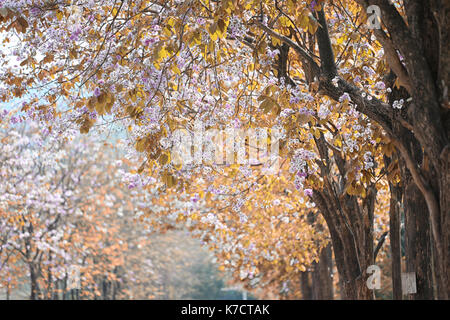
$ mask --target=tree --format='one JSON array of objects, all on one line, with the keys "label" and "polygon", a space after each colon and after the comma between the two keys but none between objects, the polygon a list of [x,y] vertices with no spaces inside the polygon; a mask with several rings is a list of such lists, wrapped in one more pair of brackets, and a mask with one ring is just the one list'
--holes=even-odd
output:
[{"label": "tree", "polygon": [[[389,0],[327,1],[320,0],[294,1],[192,1],[104,1],[100,3],[62,3],[33,1],[27,5],[5,0],[2,10],[2,28],[9,33],[4,40],[11,43],[13,31],[19,39],[12,53],[19,58],[20,65],[6,68],[0,77],[8,89],[1,92],[1,100],[22,103],[20,109],[29,117],[48,121],[51,131],[76,125],[83,134],[96,125],[119,122],[127,128],[136,151],[146,156],[138,173],[149,172],[161,178],[168,189],[188,184],[193,176],[201,173],[212,176],[219,183],[225,174],[232,180],[225,193],[233,195],[234,204],[249,202],[241,196],[246,190],[261,191],[254,199],[267,197],[266,178],[259,178],[262,171],[254,170],[251,178],[236,168],[217,165],[179,164],[170,161],[173,154],[171,143],[176,129],[183,128],[190,134],[194,134],[196,119],[215,129],[238,127],[248,129],[276,125],[282,133],[280,138],[281,156],[289,160],[291,172],[280,170],[277,180],[289,177],[306,198],[311,198],[325,219],[331,238],[337,268],[348,298],[373,298],[366,285],[366,269],[376,259],[373,231],[376,198],[386,175],[391,183],[400,180],[404,188],[402,197],[411,226],[428,221],[433,239],[432,246],[427,245],[427,231],[417,237],[425,255],[432,249],[440,298],[448,298],[450,229],[448,214],[449,145],[448,140],[448,62],[446,48],[448,5],[442,1],[396,1],[392,5]],[[381,13],[380,29],[368,30],[365,11],[375,4]],[[430,216],[425,216],[411,205],[415,201],[425,203]],[[396,152],[400,158],[385,168],[383,154],[391,158]],[[227,227],[226,219],[218,217],[220,224]]]},{"label": "tree", "polygon": [[[107,294],[100,287],[105,281],[114,286],[124,278],[118,271],[124,264],[124,257],[127,252],[127,244],[118,228],[125,222],[114,218],[115,211],[125,209],[130,199],[122,195],[116,183],[121,181],[113,174],[117,174],[114,154],[102,142],[87,138],[79,139],[68,136],[65,141],[57,141],[35,123],[30,122],[25,126],[8,126],[6,122],[0,131],[2,154],[0,160],[0,171],[2,176],[0,204],[2,233],[0,269],[9,294],[24,276],[29,279],[30,299],[78,299],[99,297],[110,298],[122,294],[117,288]],[[74,290],[68,287],[70,274],[73,267],[79,268],[80,286]],[[87,154],[92,151],[96,154],[95,158]]]},{"label": "tree", "polygon": [[[120,154],[96,137],[69,137],[63,144],[31,121],[25,125],[11,125],[6,116],[0,132],[0,146],[3,150],[0,160],[1,185],[0,212],[1,241],[0,246],[0,261],[1,287],[6,289],[6,298],[13,296],[25,283],[31,299],[123,299],[194,298],[219,291],[224,281],[218,274],[217,266],[212,263],[210,254],[184,232],[157,234],[136,220],[156,194],[148,190],[144,193],[130,187],[133,176],[129,172],[130,160],[120,160]],[[79,283],[73,288],[69,287],[71,283],[77,283],[73,277],[78,271]],[[202,266],[209,272],[209,277],[200,273]]]}]

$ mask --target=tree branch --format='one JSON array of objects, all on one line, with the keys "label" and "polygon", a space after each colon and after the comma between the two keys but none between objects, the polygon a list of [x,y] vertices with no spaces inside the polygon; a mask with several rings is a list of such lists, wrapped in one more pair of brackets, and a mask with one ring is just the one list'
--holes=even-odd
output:
[{"label": "tree branch", "polygon": [[401,62],[392,41],[386,34],[382,29],[379,29],[374,31],[378,41],[380,42],[384,49],[387,62],[392,70],[396,75],[399,80],[399,84],[407,90],[410,95],[412,94],[412,89],[408,73],[406,69]]},{"label": "tree branch", "polygon": [[318,75],[320,73],[320,69],[318,65],[310,55],[302,48],[299,45],[289,38],[285,36],[278,33],[272,29],[265,25],[259,21],[255,21],[256,25],[266,32],[268,34],[287,44],[290,47],[296,51],[300,56],[301,60],[313,69],[314,74]]},{"label": "tree branch", "polygon": [[374,257],[373,261],[376,262],[376,260],[377,256],[385,241],[386,237],[388,234],[388,232],[384,232],[378,241],[377,245],[374,251]]},{"label": "tree branch", "polygon": [[327,22],[326,21],[323,6],[320,11],[316,12],[316,17],[320,25],[317,31],[317,40],[319,49],[319,53],[321,62],[321,68],[322,72],[327,78],[332,79],[337,75],[337,70],[335,62],[334,55],[332,48],[328,30]]}]

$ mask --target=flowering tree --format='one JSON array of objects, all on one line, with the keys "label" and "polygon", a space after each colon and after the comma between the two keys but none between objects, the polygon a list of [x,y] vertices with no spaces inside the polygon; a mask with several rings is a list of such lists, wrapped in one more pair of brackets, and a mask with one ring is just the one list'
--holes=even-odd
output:
[{"label": "flowering tree", "polygon": [[[143,240],[136,237],[128,241],[124,236],[131,237],[134,233],[125,233],[121,230],[134,221],[133,208],[121,188],[114,153],[100,142],[88,138],[80,139],[68,135],[64,141],[54,139],[46,130],[42,131],[36,123],[30,122],[25,126],[8,126],[6,121],[2,127],[0,137],[2,153],[0,160],[0,173],[2,178],[0,203],[1,215],[0,271],[2,275],[2,285],[10,291],[26,277],[30,284],[30,299],[81,298],[92,298],[96,297],[111,298],[128,297],[120,286],[128,277],[124,268],[125,260],[128,256],[128,245],[138,244]],[[75,281],[70,272],[78,272],[78,284],[71,289],[70,283]],[[130,212],[123,218],[117,218],[116,212]],[[141,237],[146,234],[141,230]]]},{"label": "flowering tree", "polygon": [[[252,203],[270,198],[270,184],[282,184],[289,180],[306,203],[312,201],[325,220],[330,234],[337,267],[347,298],[371,298],[372,294],[365,284],[367,267],[375,261],[374,225],[377,194],[390,180],[392,196],[396,184],[401,181],[401,188],[391,204],[391,240],[398,239],[398,220],[397,201],[402,199],[411,227],[423,225],[423,234],[415,240],[423,254],[411,260],[411,267],[418,269],[433,247],[439,297],[448,298],[449,265],[448,152],[448,62],[446,48],[448,5],[440,1],[411,1],[365,0],[336,2],[320,0],[286,1],[201,1],[38,1],[1,1],[1,21],[6,43],[17,60],[2,71],[1,100],[20,104],[17,121],[23,118],[44,120],[53,132],[75,127],[85,134],[94,126],[120,123],[127,128],[131,146],[146,157],[136,175],[147,182],[149,173],[162,180],[166,187],[185,191],[202,183],[193,183],[201,175],[207,175],[209,189],[204,193],[207,203],[211,194],[230,198],[221,211],[226,214],[200,218],[200,224],[214,223],[224,230],[224,243],[240,237],[228,212],[245,220],[246,210],[253,211]],[[232,128],[250,129],[270,127],[281,134],[271,137],[280,143],[280,158],[289,165],[271,178],[266,178],[260,164],[250,161],[240,168],[211,162],[208,156],[195,163],[172,161],[175,132],[181,128],[193,136],[199,121],[204,127],[225,130]],[[379,8],[378,29],[367,23],[366,11],[372,4]],[[399,254],[393,251],[394,291],[399,292]],[[234,159],[235,147],[232,142],[226,147]],[[264,219],[271,220],[270,208],[264,208]],[[433,243],[428,242],[427,231],[432,233]],[[278,243],[276,234],[268,243]],[[263,159],[273,160],[263,151]],[[222,189],[212,190],[225,181]]]}]

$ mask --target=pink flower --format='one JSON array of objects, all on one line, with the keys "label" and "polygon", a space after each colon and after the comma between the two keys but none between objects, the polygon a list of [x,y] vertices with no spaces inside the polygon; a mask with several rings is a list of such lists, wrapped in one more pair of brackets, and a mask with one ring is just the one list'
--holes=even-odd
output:
[{"label": "pink flower", "polygon": [[96,87],[98,88],[95,88],[94,93],[95,97],[97,97],[101,95],[101,91],[100,88]]},{"label": "pink flower", "polygon": [[305,189],[304,191],[304,195],[310,197],[313,195],[313,190],[311,189]]},{"label": "pink flower", "polygon": [[298,172],[297,175],[298,176],[302,178],[306,178],[307,177],[307,173],[303,172]]}]

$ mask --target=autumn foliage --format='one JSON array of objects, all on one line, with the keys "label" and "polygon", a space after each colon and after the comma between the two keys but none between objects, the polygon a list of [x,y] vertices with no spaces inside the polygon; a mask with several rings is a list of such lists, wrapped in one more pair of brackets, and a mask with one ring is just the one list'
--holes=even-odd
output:
[{"label": "autumn foliage", "polygon": [[[17,268],[26,268],[40,289],[31,296],[51,298],[59,289],[60,267],[70,261],[62,253],[67,245],[77,248],[70,259],[82,261],[87,298],[99,296],[99,278],[115,287],[121,277],[130,242],[116,236],[124,226],[111,217],[121,208],[136,212],[137,221],[158,232],[174,228],[185,228],[215,252],[221,269],[231,272],[235,280],[262,297],[320,299],[371,299],[381,296],[367,284],[370,266],[379,265],[388,270],[391,278],[382,277],[394,299],[402,299],[401,271],[416,272],[418,293],[407,298],[448,299],[450,286],[449,125],[448,83],[449,65],[447,41],[449,4],[445,1],[331,0],[273,0],[63,1],[32,0],[23,2],[0,0],[0,27],[3,44],[0,75],[0,101],[7,106],[1,116],[7,124],[2,142],[2,199],[3,243],[15,243],[0,251],[14,266],[0,271],[11,278],[11,285],[19,281]],[[243,164],[214,162],[205,151],[209,145],[219,145],[220,136],[209,136],[189,152],[200,154],[201,162],[176,162],[175,139],[180,129],[195,141],[200,124],[202,130],[246,130],[251,133],[265,127],[279,135],[263,136],[262,140],[279,144],[279,153],[275,156],[260,148],[258,157]],[[110,155],[86,137],[124,138],[120,164],[112,163]],[[43,130],[55,145],[33,141],[34,130]],[[239,157],[235,142],[226,141],[226,152],[233,161]],[[30,163],[37,165],[43,178],[34,183],[35,173],[22,172]],[[267,174],[267,165],[276,160],[280,163],[278,172]],[[252,148],[251,135],[245,141],[247,156]],[[18,123],[24,123],[25,132],[15,134]],[[112,177],[128,187],[121,192]],[[369,16],[375,5],[381,16]],[[151,245],[139,237],[142,246]]]}]

